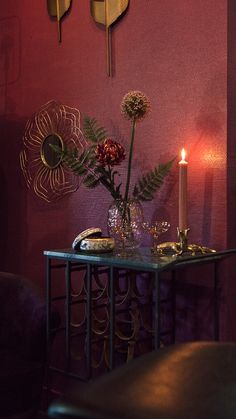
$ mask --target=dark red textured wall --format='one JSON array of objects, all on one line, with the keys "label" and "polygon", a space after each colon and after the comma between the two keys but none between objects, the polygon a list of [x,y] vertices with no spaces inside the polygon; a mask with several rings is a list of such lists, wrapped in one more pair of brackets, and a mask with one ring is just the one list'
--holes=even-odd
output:
[{"label": "dark red textured wall", "polygon": [[[8,0],[0,10],[0,89],[1,157],[0,161],[1,211],[1,269],[21,272],[43,285],[45,264],[42,253],[44,249],[69,247],[75,235],[82,230],[93,225],[102,227],[105,231],[107,209],[111,201],[109,194],[101,188],[91,191],[81,188],[75,193],[55,203],[45,203],[27,190],[19,165],[19,156],[25,124],[29,117],[49,100],[54,99],[80,110],[82,115],[88,114],[97,118],[99,122],[107,127],[112,137],[124,143],[130,139],[130,126],[120,113],[120,102],[124,94],[130,90],[141,90],[149,96],[152,110],[148,117],[138,125],[136,134],[133,179],[142,171],[179,154],[180,150],[184,145],[188,153],[189,169],[189,223],[191,230],[191,240],[219,249],[227,247],[226,189],[226,131],[227,41],[227,0],[167,0],[161,3],[154,0],[130,0],[129,10],[112,29],[113,77],[107,78],[105,60],[105,32],[91,19],[88,1],[74,0],[71,9],[62,24],[62,43],[58,45],[56,25],[48,16],[45,2],[30,2],[26,0]],[[176,239],[176,229],[178,221],[178,186],[177,167],[175,166],[165,186],[156,196],[154,201],[144,206],[146,219],[168,219],[171,224],[171,230],[164,239]],[[125,176],[125,164],[122,171]]]}]

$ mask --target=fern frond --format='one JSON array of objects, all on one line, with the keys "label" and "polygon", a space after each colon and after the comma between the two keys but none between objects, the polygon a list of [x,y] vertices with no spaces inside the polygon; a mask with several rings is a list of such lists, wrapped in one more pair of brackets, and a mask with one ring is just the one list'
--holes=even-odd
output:
[{"label": "fern frond", "polygon": [[99,178],[96,178],[93,174],[89,174],[83,179],[83,183],[86,187],[92,189],[90,188],[95,188],[99,183],[100,182]]},{"label": "fern frond", "polygon": [[164,179],[168,174],[170,170],[175,159],[173,159],[164,164],[161,164],[146,174],[142,176],[134,186],[133,195],[134,198],[140,201],[151,201],[154,197],[154,195],[159,188],[160,188],[164,181]]},{"label": "fern frond", "polygon": [[70,149],[65,146],[64,150],[57,146],[51,146],[53,149],[61,159],[63,165],[72,171],[75,175],[80,176],[85,176],[88,172],[88,170],[93,168],[95,166],[96,162],[93,149],[89,148],[85,150],[79,155],[78,156],[78,151],[76,148]]},{"label": "fern frond", "polygon": [[99,127],[95,118],[92,118],[88,116],[87,115],[84,119],[83,124],[83,128],[84,134],[86,139],[91,142],[96,144],[104,140],[107,136],[106,131],[103,127]]}]

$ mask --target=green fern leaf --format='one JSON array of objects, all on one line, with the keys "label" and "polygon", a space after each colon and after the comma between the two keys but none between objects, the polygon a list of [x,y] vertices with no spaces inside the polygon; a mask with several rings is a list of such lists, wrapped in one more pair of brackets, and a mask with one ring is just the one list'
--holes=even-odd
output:
[{"label": "green fern leaf", "polygon": [[140,201],[151,201],[154,197],[155,192],[159,189],[163,183],[165,178],[169,172],[175,159],[173,159],[164,164],[161,164],[146,174],[142,176],[134,186],[133,194],[134,198]]},{"label": "green fern leaf", "polygon": [[84,118],[83,127],[84,134],[86,139],[91,142],[96,144],[104,140],[107,136],[106,131],[103,127],[99,127],[95,118],[91,118],[88,116],[87,116]]},{"label": "green fern leaf", "polygon": [[105,168],[103,166],[99,165],[97,167],[96,165],[95,172],[95,173],[99,173],[104,175],[105,174],[106,174]]},{"label": "green fern leaf", "polygon": [[98,177],[97,179],[94,175],[91,174],[88,174],[83,180],[83,184],[88,188],[94,188],[98,185],[100,181]]},{"label": "green fern leaf", "polygon": [[75,175],[82,176],[86,175],[88,172],[87,168],[85,166],[78,164],[74,164],[70,166],[70,168]]},{"label": "green fern leaf", "polygon": [[95,157],[91,157],[89,162],[88,163],[88,167],[91,168],[95,168],[95,167],[97,163],[97,159]]}]

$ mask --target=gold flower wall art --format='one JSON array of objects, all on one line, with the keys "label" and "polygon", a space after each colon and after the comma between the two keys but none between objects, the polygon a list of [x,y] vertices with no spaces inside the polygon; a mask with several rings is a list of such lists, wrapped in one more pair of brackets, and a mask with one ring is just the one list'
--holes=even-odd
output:
[{"label": "gold flower wall art", "polygon": [[20,156],[20,164],[28,188],[33,190],[38,197],[48,202],[54,201],[65,195],[73,192],[77,190],[81,182],[69,169],[64,166],[62,160],[54,151],[51,146],[52,145],[59,147],[63,150],[67,147],[72,147],[76,148],[82,153],[87,145],[80,128],[80,113],[78,109],[67,106],[53,100],[48,102],[44,105],[28,120],[23,137],[23,147]]}]

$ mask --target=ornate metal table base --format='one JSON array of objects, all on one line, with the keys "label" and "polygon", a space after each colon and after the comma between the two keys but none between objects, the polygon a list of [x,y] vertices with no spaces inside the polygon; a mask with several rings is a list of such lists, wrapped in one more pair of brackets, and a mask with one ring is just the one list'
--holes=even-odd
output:
[{"label": "ornate metal table base", "polygon": [[[46,251],[44,253],[47,259],[47,332],[48,348],[52,333],[61,333],[64,344],[64,363],[62,367],[54,367],[54,358],[51,354],[49,361],[50,370],[55,370],[64,374],[85,380],[91,378],[101,367],[111,369],[117,365],[117,359],[125,362],[134,356],[138,355],[138,345],[147,345],[149,351],[160,348],[161,343],[161,323],[162,317],[160,293],[160,277],[163,271],[171,272],[170,278],[173,284],[175,280],[175,271],[180,268],[188,266],[203,265],[210,262],[214,265],[213,286],[214,304],[213,308],[214,318],[214,339],[219,340],[219,271],[218,267],[221,260],[235,253],[235,249],[192,256],[186,255],[160,256],[151,254],[150,249],[142,248],[131,254],[87,254],[70,249]],[[52,304],[63,303],[64,326],[58,331],[52,330],[50,322]],[[173,342],[175,338],[175,293],[172,297],[173,321],[173,328],[170,335]],[[61,295],[53,295],[53,288],[61,290]],[[59,285],[59,276],[62,281]]]}]

